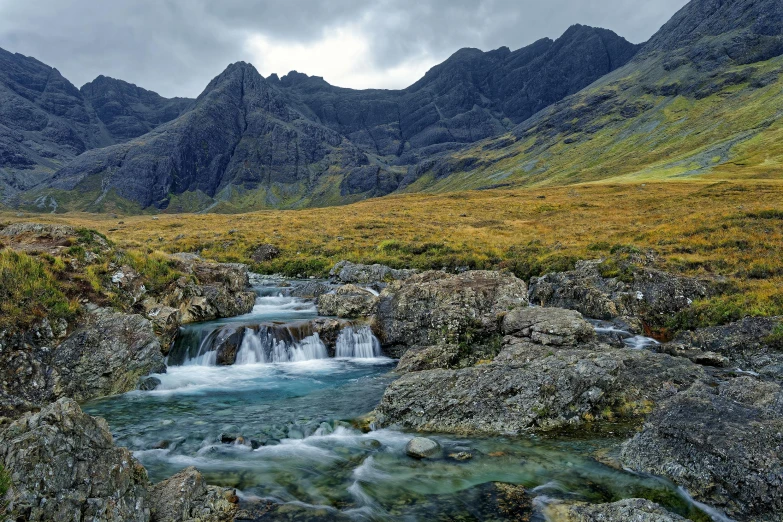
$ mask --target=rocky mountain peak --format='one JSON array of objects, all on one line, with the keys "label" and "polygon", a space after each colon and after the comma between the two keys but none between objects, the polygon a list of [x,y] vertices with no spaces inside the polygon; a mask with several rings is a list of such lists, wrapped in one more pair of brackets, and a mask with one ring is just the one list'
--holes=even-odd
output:
[{"label": "rocky mountain peak", "polygon": [[681,51],[677,55],[686,55],[688,59],[700,63],[722,64],[729,60],[742,64],[765,60],[783,54],[783,3],[778,0],[692,0],[678,12],[644,45],[644,54]]}]

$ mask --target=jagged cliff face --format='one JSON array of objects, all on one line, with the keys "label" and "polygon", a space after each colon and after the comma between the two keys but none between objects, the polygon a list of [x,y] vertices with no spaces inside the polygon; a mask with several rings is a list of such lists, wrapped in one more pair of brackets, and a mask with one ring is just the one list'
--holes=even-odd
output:
[{"label": "jagged cliff face", "polygon": [[0,50],[0,191],[13,193],[24,190],[41,181],[73,157],[89,149],[110,144],[109,140],[99,131],[97,118],[78,90],[56,70],[34,59]]},{"label": "jagged cliff face", "polygon": [[154,207],[175,210],[238,210],[263,207],[295,207],[343,203],[394,192],[416,178],[417,163],[505,132],[540,109],[585,86],[630,60],[638,48],[610,31],[575,25],[556,41],[546,39],[514,52],[506,48],[486,53],[475,49],[462,49],[407,90],[356,90],[333,87],[321,79],[294,72],[282,77],[262,78],[250,64],[234,64],[213,80],[197,100],[168,100],[124,82],[101,77],[83,87],[79,94],[93,114],[106,141],[120,144],[85,152],[20,201],[30,206],[100,210],[120,200],[133,202],[139,208]]},{"label": "jagged cliff face", "polygon": [[122,81],[101,77],[79,90],[54,69],[32,58],[0,50],[0,197],[6,200],[36,185],[47,181],[52,175],[75,157],[89,150],[104,147],[144,134],[159,124],[176,118],[192,104],[191,100],[181,99],[167,100],[155,94]]},{"label": "jagged cliff face", "polygon": [[156,93],[126,82],[103,76],[99,77],[81,87],[80,91],[85,100],[93,107],[97,116],[104,125],[107,131],[115,142],[120,142],[140,136],[150,131],[159,125],[177,118],[192,107],[194,100],[185,98],[166,99]]}]

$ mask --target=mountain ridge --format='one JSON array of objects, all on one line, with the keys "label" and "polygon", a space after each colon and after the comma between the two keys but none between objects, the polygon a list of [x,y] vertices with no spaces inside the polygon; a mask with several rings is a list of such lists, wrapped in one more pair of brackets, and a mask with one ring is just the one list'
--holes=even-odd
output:
[{"label": "mountain ridge", "polygon": [[[772,176],[783,155],[775,145],[780,134],[773,107],[783,106],[780,80],[783,64],[783,6],[776,0],[691,0],[644,45],[631,44],[611,31],[576,24],[556,40],[542,39],[513,52],[505,46],[488,52],[462,48],[406,89],[395,90],[355,90],[332,86],[322,78],[293,71],[264,78],[249,64],[237,61],[216,77],[181,115],[123,143],[84,152],[30,191],[17,193],[12,202],[22,207],[64,210],[189,211],[235,212],[266,208],[297,208],[341,204],[397,192],[447,191],[529,185],[575,183],[606,180],[674,179],[684,176]],[[132,121],[179,102],[153,100],[139,109],[120,112]]]},{"label": "mountain ridge", "polygon": [[[575,24],[556,40],[544,39],[516,51],[503,48],[486,52],[475,49],[461,49],[405,90],[354,90],[331,86],[322,79],[293,71],[284,76],[263,78],[250,64],[239,62],[229,65],[179,117],[155,127],[142,136],[116,135],[129,138],[119,144],[91,150],[74,159],[57,172],[52,180],[23,198],[23,204],[62,209],[73,208],[69,200],[84,200],[75,208],[95,208],[114,195],[143,207],[167,208],[174,201],[174,208],[204,210],[229,199],[245,198],[239,208],[298,207],[341,203],[387,194],[399,189],[422,159],[452,151],[479,140],[502,134],[537,110],[590,83],[631,58],[639,48],[610,31]],[[245,82],[233,83],[223,100],[209,96],[238,68],[253,76],[247,92],[255,97],[240,112],[254,120],[237,135],[230,121],[224,121],[230,140],[220,135],[213,112],[228,111],[238,118],[237,105],[223,103],[237,96],[245,99]],[[110,134],[116,112],[134,129],[141,114],[148,114],[154,107],[135,112],[117,103],[97,104],[93,95],[90,99]],[[123,82],[115,90],[139,92],[138,88]],[[221,108],[217,111],[204,107],[208,103]],[[188,140],[201,139],[200,148]],[[114,108],[103,115],[101,107]],[[82,194],[65,194],[61,191],[76,191]],[[207,157],[197,152],[208,149]]]}]

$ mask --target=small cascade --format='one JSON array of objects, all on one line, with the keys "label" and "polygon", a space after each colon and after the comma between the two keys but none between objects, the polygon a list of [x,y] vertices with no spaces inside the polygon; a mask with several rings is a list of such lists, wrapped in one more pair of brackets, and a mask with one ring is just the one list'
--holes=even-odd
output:
[{"label": "small cascade", "polygon": [[588,320],[593,326],[596,333],[600,338],[613,344],[621,345],[631,349],[644,349],[661,344],[658,341],[652,338],[634,334],[626,330],[619,328],[610,322],[598,320]]},{"label": "small cascade", "polygon": [[281,328],[263,327],[256,331],[249,328],[245,330],[245,334],[236,357],[235,365],[266,363],[276,363],[297,362],[328,358],[327,348],[316,332],[298,340],[291,334],[290,330],[283,330],[289,334],[280,336]]},{"label": "small cascade", "polygon": [[361,327],[356,330],[350,326],[343,329],[338,336],[336,343],[335,356],[339,358],[359,358],[363,359],[376,358],[381,355],[381,349],[379,340],[373,334],[370,328],[366,326]]}]

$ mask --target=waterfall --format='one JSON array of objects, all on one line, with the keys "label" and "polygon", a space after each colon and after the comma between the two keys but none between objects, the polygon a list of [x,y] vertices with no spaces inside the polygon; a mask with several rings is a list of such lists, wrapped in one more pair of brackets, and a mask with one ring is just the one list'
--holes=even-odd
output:
[{"label": "waterfall", "polygon": [[247,328],[236,358],[236,365],[264,363],[275,363],[296,362],[328,358],[326,347],[316,332],[300,340],[296,340],[291,336],[287,339],[274,335],[278,332],[272,328],[263,328],[256,332]]},{"label": "waterfall", "polygon": [[[300,322],[296,323],[249,325],[226,325],[213,329],[205,328],[183,337],[167,357],[167,366],[200,366],[241,365],[297,362],[329,358],[329,352],[327,347],[311,323]],[[380,343],[368,326],[357,327],[345,326],[337,336],[335,346],[335,357],[340,358],[368,359],[380,357],[381,353]]]},{"label": "waterfall", "polygon": [[350,326],[343,329],[337,338],[335,355],[339,358],[375,358],[381,355],[381,351],[380,342],[373,334],[370,328],[366,326],[362,327],[357,330]]}]

